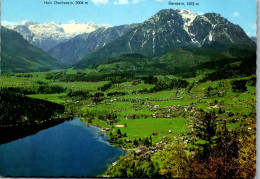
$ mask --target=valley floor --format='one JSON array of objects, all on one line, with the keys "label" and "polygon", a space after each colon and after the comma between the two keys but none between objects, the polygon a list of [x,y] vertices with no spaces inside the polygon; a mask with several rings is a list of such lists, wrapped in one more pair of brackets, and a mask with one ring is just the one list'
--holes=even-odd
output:
[{"label": "valley floor", "polygon": [[[72,114],[89,123],[101,127],[110,138],[110,142],[121,146],[129,151],[128,155],[123,157],[116,163],[112,164],[103,176],[118,177],[206,177],[253,176],[255,171],[255,138],[256,88],[252,77],[238,78],[217,81],[199,82],[199,77],[185,79],[190,83],[185,87],[176,87],[154,91],[150,91],[157,85],[153,83],[147,84],[142,78],[128,80],[111,84],[109,81],[89,82],[62,82],[58,79],[46,79],[46,73],[32,73],[28,76],[16,74],[2,75],[0,83],[3,88],[18,88],[23,91],[27,91],[26,95],[33,98],[41,99],[65,105],[65,114]],[[247,80],[245,89],[235,89],[234,81]],[[236,149],[236,154],[226,150],[221,146],[225,145],[231,149]],[[46,86],[59,86],[62,90],[56,91]],[[217,174],[217,169],[227,171],[222,175]],[[68,70],[66,74],[76,74],[76,71]],[[248,143],[253,140],[250,146],[245,146],[241,142]],[[177,78],[173,76],[166,76],[169,80]],[[158,80],[166,78],[165,76],[157,76]],[[234,162],[228,160],[227,155],[234,159]],[[41,86],[45,86],[43,91],[39,91]],[[243,169],[248,161],[250,165]],[[188,167],[185,170],[181,165]],[[237,137],[236,142],[232,139]],[[209,162],[212,166],[208,167]]]}]

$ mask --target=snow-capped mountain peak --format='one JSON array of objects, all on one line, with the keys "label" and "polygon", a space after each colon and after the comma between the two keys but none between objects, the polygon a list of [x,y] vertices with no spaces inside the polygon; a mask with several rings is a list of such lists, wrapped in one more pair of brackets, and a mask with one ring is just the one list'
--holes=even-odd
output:
[{"label": "snow-capped mountain peak", "polygon": [[179,10],[181,9],[175,9],[182,17],[184,21],[184,29],[189,35],[188,27],[189,29],[189,27],[197,16],[197,14],[189,10],[183,9]]},{"label": "snow-capped mountain peak", "polygon": [[92,22],[84,23],[79,23],[74,21],[70,23],[65,24],[61,24],[54,22],[56,21],[50,21],[52,22],[40,24],[36,22],[26,22],[25,24],[21,25],[8,26],[6,27],[17,32],[21,34],[27,40],[32,44],[46,51],[53,47],[59,43],[66,41],[76,36],[77,35],[84,33],[90,33],[100,28],[108,28],[111,26],[107,25],[98,25]]},{"label": "snow-capped mountain peak", "polygon": [[[94,24],[93,22],[87,23],[83,23],[83,24],[75,22],[74,22],[70,24],[61,24],[61,26],[64,30],[65,33],[70,34],[75,34],[75,36],[79,34],[85,33],[89,33],[92,32],[101,27],[101,26],[101,25],[98,25]],[[102,28],[103,27],[107,28],[112,26],[105,25],[102,25]]]},{"label": "snow-capped mountain peak", "polygon": [[183,19],[190,20],[194,20],[196,18],[197,14],[189,10],[185,9],[175,9],[175,11],[176,11],[181,15]]}]

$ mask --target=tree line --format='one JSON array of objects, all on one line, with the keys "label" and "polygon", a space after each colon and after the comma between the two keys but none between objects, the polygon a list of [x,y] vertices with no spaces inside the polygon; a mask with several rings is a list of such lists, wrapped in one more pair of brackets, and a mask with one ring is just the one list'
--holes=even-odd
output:
[{"label": "tree line", "polygon": [[0,125],[6,126],[10,125],[14,125],[16,124],[20,125],[28,123],[32,124],[42,122],[49,119],[54,116],[58,114],[63,113],[65,109],[63,105],[58,104],[51,102],[43,100],[30,98],[22,95],[21,94],[17,94],[11,93],[7,91],[0,91],[0,112],[1,110],[0,117]]},{"label": "tree line", "polygon": [[1,88],[1,91],[8,93],[14,93],[27,95],[36,94],[51,94],[62,93],[66,92],[66,88],[60,87],[62,86],[54,85],[49,85],[46,84],[37,86],[21,87],[5,87]]}]

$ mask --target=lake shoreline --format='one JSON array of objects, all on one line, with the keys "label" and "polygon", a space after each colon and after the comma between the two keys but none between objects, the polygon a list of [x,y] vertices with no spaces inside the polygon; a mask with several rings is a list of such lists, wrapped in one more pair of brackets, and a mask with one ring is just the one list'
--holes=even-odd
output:
[{"label": "lake shoreline", "polygon": [[106,141],[108,141],[110,146],[117,147],[119,147],[123,150],[128,152],[125,154],[128,154],[130,150],[133,150],[131,149],[125,148],[121,145],[118,143],[113,143],[109,141],[109,135],[106,134],[106,132],[109,132],[104,130],[104,126],[98,125],[99,124],[88,123],[84,118],[78,117],[79,119],[89,125],[94,126],[100,129],[99,133],[100,132],[104,133],[103,134],[108,136],[108,140]]},{"label": "lake shoreline", "polygon": [[[96,177],[104,173],[112,163],[116,162],[120,157],[126,154],[125,150],[118,146],[114,146],[107,142],[106,137],[101,136],[99,132],[101,130],[97,126],[87,127],[85,122],[81,121],[78,117],[74,117],[73,120],[63,122],[53,126],[49,126],[46,130],[42,130],[38,131],[34,134],[21,138],[18,140],[14,140],[4,144],[0,144],[0,150],[3,156],[0,156],[0,162],[4,165],[0,167],[2,176],[11,176],[15,177],[22,176],[38,176],[55,177],[59,176],[89,177]],[[70,159],[70,166],[69,164],[67,160]],[[56,154],[58,150],[60,154]],[[71,166],[78,166],[76,168]],[[30,127],[34,128],[31,124]]]},{"label": "lake shoreline", "polygon": [[4,126],[0,126],[0,137],[1,135],[0,141],[0,145],[3,144],[19,139],[32,135],[33,135],[41,131],[60,124],[66,121],[71,120],[71,118],[55,118],[57,119],[52,118],[43,122],[43,121],[39,123],[25,123],[21,125],[20,124]]}]

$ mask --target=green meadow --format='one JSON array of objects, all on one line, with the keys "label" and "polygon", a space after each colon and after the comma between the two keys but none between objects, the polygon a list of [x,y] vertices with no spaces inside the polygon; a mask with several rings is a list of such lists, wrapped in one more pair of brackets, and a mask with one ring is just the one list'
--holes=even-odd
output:
[{"label": "green meadow", "polygon": [[[239,116],[247,115],[250,108],[255,108],[255,98],[256,86],[247,86],[247,91],[243,92],[233,92],[231,83],[232,79],[209,82],[198,83],[199,77],[186,79],[191,83],[195,82],[195,84],[188,92],[186,88],[174,88],[170,90],[165,90],[154,92],[149,92],[141,93],[145,89],[150,90],[156,85],[152,84],[146,84],[142,80],[135,84],[132,79],[130,81],[113,83],[109,88],[104,91],[99,90],[101,87],[109,83],[109,81],[90,82],[86,81],[65,82],[58,80],[46,79],[47,73],[56,73],[57,71],[51,72],[39,72],[24,74],[10,74],[2,75],[0,83],[2,87],[18,87],[27,88],[31,86],[49,85],[50,86],[54,85],[59,86],[65,89],[63,93],[45,94],[28,94],[29,97],[41,99],[65,105],[67,110],[73,110],[75,117],[78,116],[87,122],[91,124],[97,125],[103,128],[111,128],[106,134],[115,133],[118,129],[127,135],[121,139],[138,139],[152,136],[153,142],[160,142],[163,136],[171,138],[186,133],[188,129],[188,119],[195,113],[185,109],[192,104],[197,109],[202,109],[206,111],[214,111],[218,112],[220,108],[224,111],[233,113]],[[68,90],[77,91],[87,91],[92,96],[99,92],[105,94],[99,102],[95,102],[92,97],[68,96]],[[99,119],[98,115],[105,113],[107,114],[112,113],[116,115],[116,120],[111,123],[106,119]],[[219,97],[213,89],[212,94],[206,95],[208,91],[209,87],[217,90],[221,90],[226,94]],[[240,122],[230,120],[228,126],[231,128],[236,128],[240,126]],[[66,70],[65,74],[77,74],[76,70]],[[93,114],[91,120],[88,120],[89,116],[86,116],[87,112]],[[176,108],[175,111],[167,112],[170,108]],[[177,78],[170,75],[169,78]],[[110,92],[113,96],[107,96]],[[153,135],[153,132],[157,132],[157,135]],[[163,78],[162,75],[157,78]]]}]

